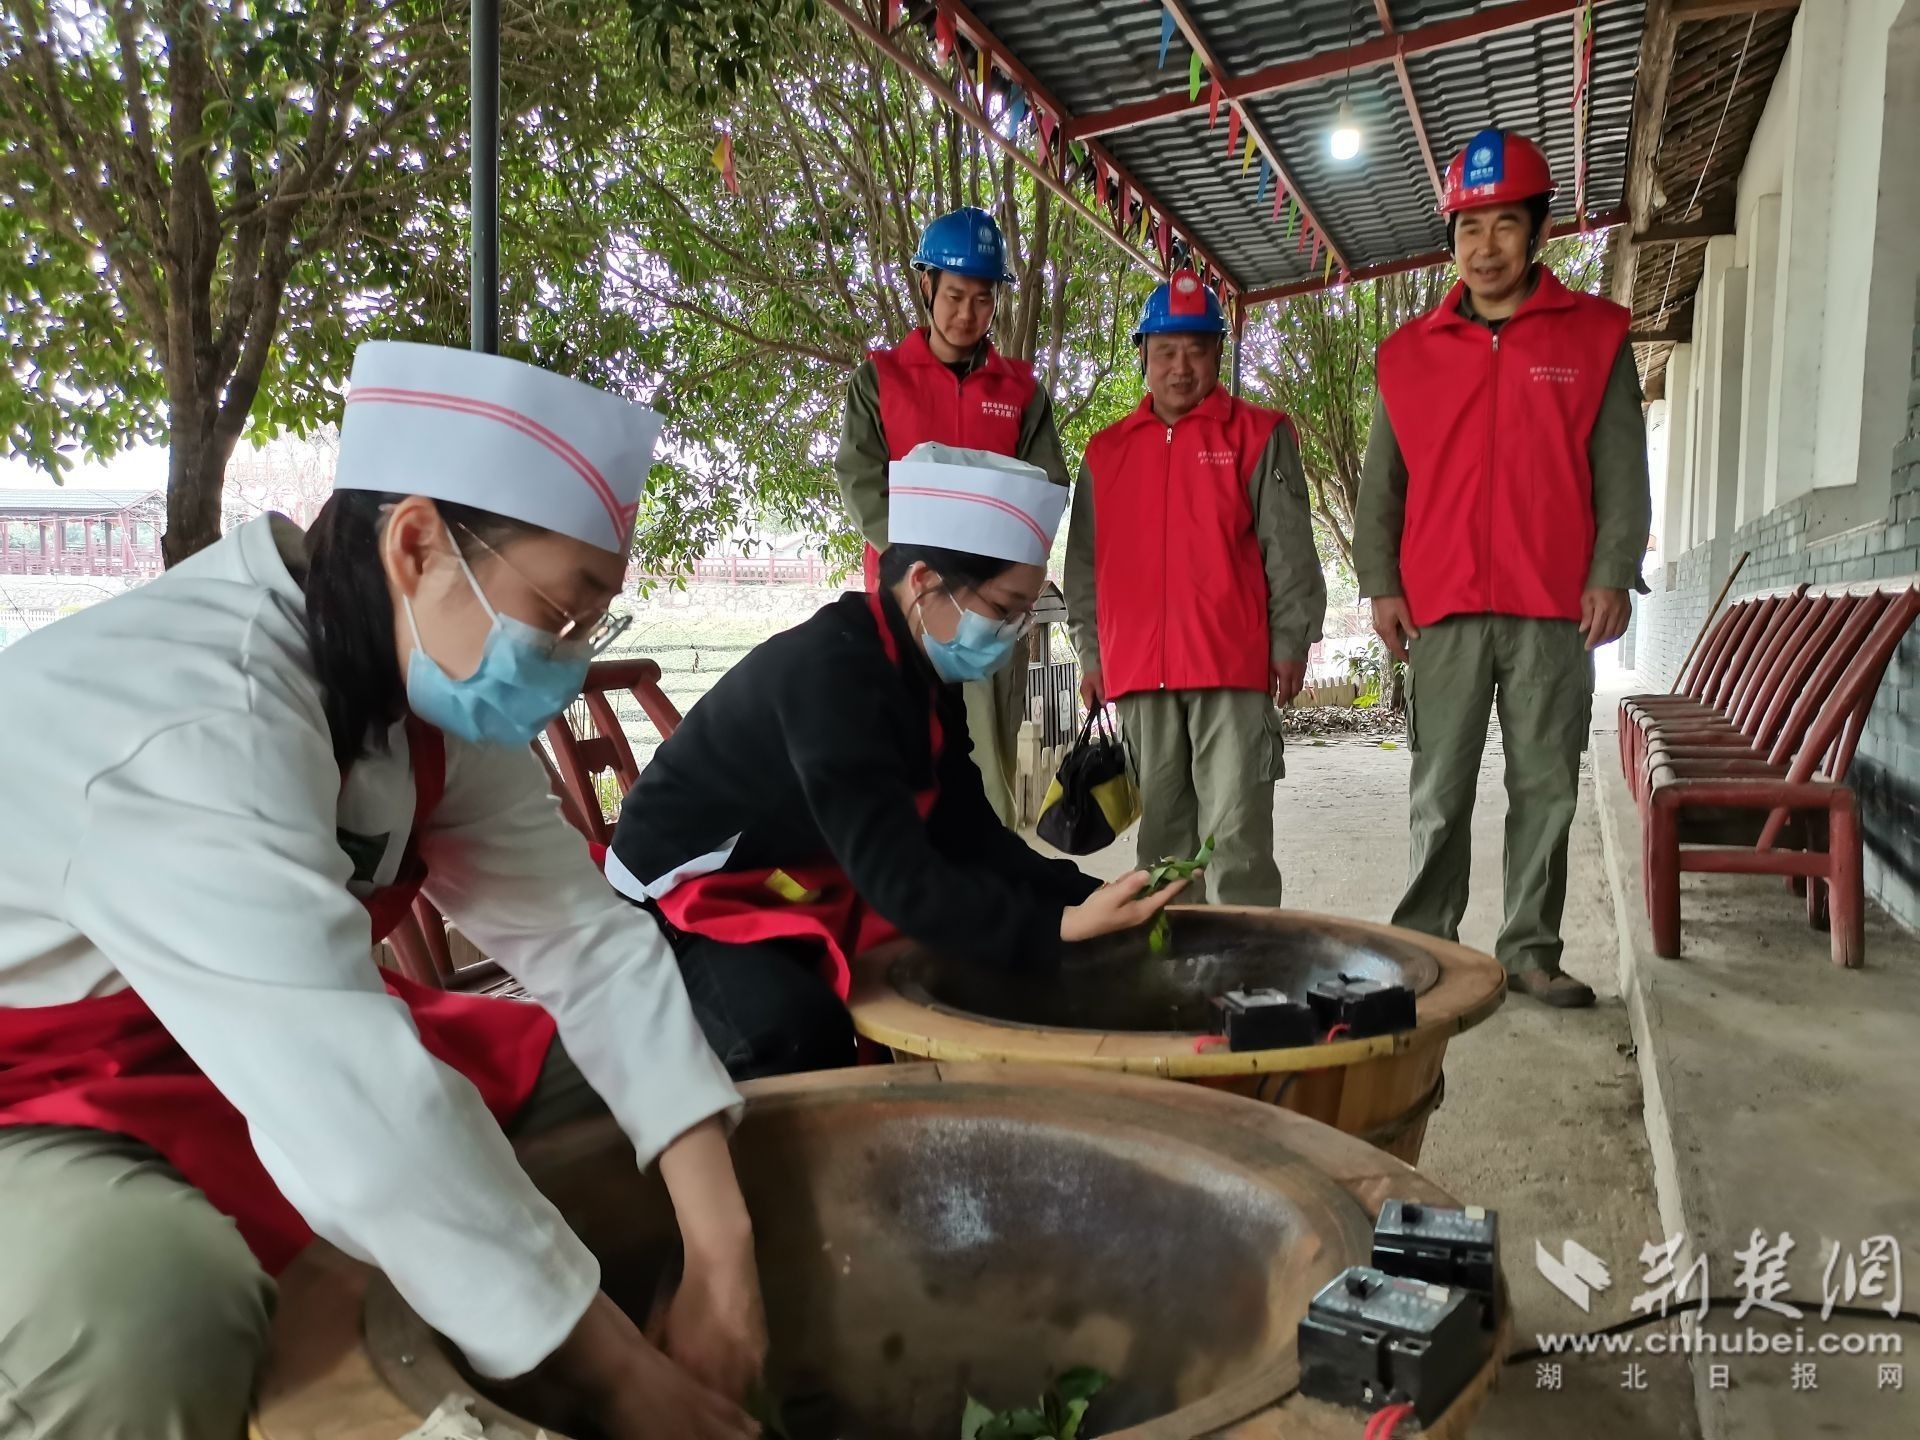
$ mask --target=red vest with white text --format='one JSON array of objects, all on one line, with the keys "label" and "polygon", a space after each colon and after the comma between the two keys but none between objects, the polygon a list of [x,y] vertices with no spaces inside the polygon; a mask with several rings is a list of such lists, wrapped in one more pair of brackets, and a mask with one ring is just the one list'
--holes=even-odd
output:
[{"label": "red vest with white text", "polygon": [[1464,287],[1458,283],[1437,309],[1404,325],[1382,345],[1378,358],[1378,386],[1409,477],[1399,562],[1404,595],[1417,627],[1457,614],[1484,613],[1578,621],[1595,539],[1589,444],[1613,367],[1628,331],[1628,311],[1600,298],[1569,291],[1543,268],[1534,291],[1496,333],[1458,313]]},{"label": "red vest with white text", "polygon": [[925,330],[914,330],[898,348],[870,352],[877,376],[881,420],[891,460],[902,459],[920,443],[934,442],[1015,457],[1018,451],[1023,417],[1038,388],[1030,364],[1007,359],[989,346],[985,362],[962,379],[953,373],[932,353]]},{"label": "red vest with white text", "polygon": [[1133,413],[1091,438],[1084,457],[1093,495],[1098,636],[1104,687],[1111,697],[1156,690],[1207,689],[1267,690],[1271,684],[1267,579],[1248,492],[1251,476],[1278,425],[1292,425],[1284,414],[1235,399],[1218,386],[1194,410],[1169,427],[1155,415],[1150,394]]}]

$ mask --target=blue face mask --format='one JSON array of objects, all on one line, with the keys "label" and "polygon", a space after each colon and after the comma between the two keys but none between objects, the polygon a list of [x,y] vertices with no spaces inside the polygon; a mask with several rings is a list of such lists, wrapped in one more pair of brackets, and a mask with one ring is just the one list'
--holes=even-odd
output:
[{"label": "blue face mask", "polygon": [[409,597],[404,602],[415,645],[407,666],[406,690],[409,706],[418,717],[448,734],[469,742],[507,746],[528,744],[579,695],[587,676],[591,655],[555,655],[555,637],[500,613],[489,603],[463,557],[456,552],[463,574],[493,621],[476,670],[464,680],[451,679],[423,648]]},{"label": "blue face mask", "polygon": [[1017,630],[979,614],[953,600],[959,619],[953,639],[942,642],[928,632],[924,638],[927,655],[940,679],[950,684],[984,680],[1005,667],[1019,637]]}]

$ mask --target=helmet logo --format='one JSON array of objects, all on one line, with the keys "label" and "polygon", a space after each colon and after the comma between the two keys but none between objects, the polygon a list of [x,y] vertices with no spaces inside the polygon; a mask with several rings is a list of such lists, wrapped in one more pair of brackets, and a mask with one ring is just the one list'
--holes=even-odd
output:
[{"label": "helmet logo", "polygon": [[1474,188],[1501,183],[1505,175],[1505,148],[1504,137],[1497,129],[1488,129],[1474,137],[1467,148],[1461,183],[1464,187]]}]

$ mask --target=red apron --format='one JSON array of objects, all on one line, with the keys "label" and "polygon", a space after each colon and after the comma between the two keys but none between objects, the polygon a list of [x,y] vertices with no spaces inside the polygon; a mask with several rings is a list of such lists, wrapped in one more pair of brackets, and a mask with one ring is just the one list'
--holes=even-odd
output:
[{"label": "red apron", "polygon": [[[745,944],[774,939],[809,939],[825,946],[823,973],[843,1000],[849,995],[852,957],[896,937],[898,931],[863,902],[842,870],[828,860],[815,864],[782,868],[718,872],[684,880],[654,902],[663,916],[680,931],[724,943]],[[928,716],[935,778],[927,789],[914,795],[915,808],[924,821],[938,800],[938,764],[945,743],[935,701]],[[903,662],[878,594],[869,590],[866,600],[888,660],[898,669]]]},{"label": "red apron", "polygon": [[[311,1230],[273,1184],[253,1149],[245,1120],[183,1052],[131,988],[101,997],[45,1007],[0,1007],[0,1126],[37,1125],[80,1126],[128,1136],[155,1148],[220,1210],[231,1217],[268,1273],[281,1271],[312,1238]],[[556,1031],[553,1019],[535,1004],[439,991],[382,971],[387,990],[408,1007],[426,1050],[473,1083],[490,1112],[503,1123],[520,1110],[531,1094]],[[404,919],[427,874],[417,842],[445,787],[445,746],[441,732],[409,717],[407,727],[416,798],[414,825],[395,881],[366,898],[375,942],[386,937]]]}]

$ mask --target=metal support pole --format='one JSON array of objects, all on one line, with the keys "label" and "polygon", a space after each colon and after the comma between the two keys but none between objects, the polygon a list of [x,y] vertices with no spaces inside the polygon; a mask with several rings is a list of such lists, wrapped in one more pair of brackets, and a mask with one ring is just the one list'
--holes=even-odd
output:
[{"label": "metal support pole", "polygon": [[470,200],[471,247],[470,270],[470,343],[473,350],[491,354],[499,352],[499,231],[498,186],[500,61],[499,56],[499,0],[471,0],[471,98],[470,121],[472,165]]}]

